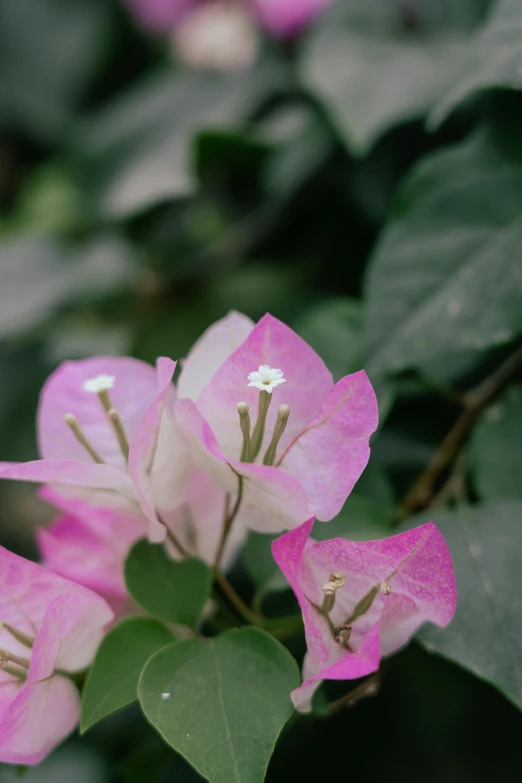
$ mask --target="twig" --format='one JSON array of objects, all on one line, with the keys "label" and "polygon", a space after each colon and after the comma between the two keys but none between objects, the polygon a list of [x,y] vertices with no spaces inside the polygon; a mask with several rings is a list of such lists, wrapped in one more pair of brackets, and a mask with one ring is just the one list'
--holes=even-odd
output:
[{"label": "twig", "polygon": [[382,678],[382,667],[378,671],[371,675],[363,682],[345,695],[329,704],[328,710],[326,717],[339,713],[345,709],[353,707],[363,699],[377,695],[380,689]]},{"label": "twig", "polygon": [[450,463],[458,451],[481,412],[505,385],[522,365],[522,346],[503,363],[488,377],[472,391],[465,395],[465,409],[440,444],[424,472],[415,483],[402,504],[402,515],[407,516],[417,510],[427,507],[431,503],[434,493],[434,487],[439,476]]},{"label": "twig", "polygon": [[216,555],[214,565],[215,571],[219,570],[228,537],[234,521],[238,513],[241,503],[243,492],[243,477],[238,475],[238,489],[237,498],[233,508],[228,514],[228,494],[225,509],[225,518],[223,524],[223,530]]},{"label": "twig", "polygon": [[266,623],[266,619],[261,615],[251,609],[247,605],[224,576],[218,571],[215,568],[213,572],[215,589],[219,597],[225,595],[226,597],[242,618],[248,623],[256,626],[261,627]]}]

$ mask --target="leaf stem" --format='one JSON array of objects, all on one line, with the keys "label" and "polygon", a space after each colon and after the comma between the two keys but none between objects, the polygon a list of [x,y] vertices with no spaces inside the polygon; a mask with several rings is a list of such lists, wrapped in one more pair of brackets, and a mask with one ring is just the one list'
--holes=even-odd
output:
[{"label": "leaf stem", "polygon": [[223,524],[223,530],[216,555],[214,565],[215,572],[219,570],[225,548],[233,523],[238,513],[241,504],[243,493],[243,477],[238,475],[238,491],[236,501],[231,511],[227,513],[228,503],[228,495],[225,510],[225,518]]}]

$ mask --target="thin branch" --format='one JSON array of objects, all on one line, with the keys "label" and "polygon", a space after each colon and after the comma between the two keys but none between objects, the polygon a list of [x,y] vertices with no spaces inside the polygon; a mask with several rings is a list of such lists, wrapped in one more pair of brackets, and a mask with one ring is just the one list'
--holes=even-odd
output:
[{"label": "thin branch", "polygon": [[376,696],[380,689],[382,678],[382,667],[378,671],[371,675],[363,682],[345,695],[329,704],[328,711],[325,717],[329,717],[355,705],[365,698]]},{"label": "thin branch", "polygon": [[214,565],[215,571],[219,570],[225,548],[233,523],[238,513],[241,504],[243,492],[243,477],[238,475],[238,491],[236,501],[231,511],[227,514],[228,500],[227,500],[225,510],[225,518],[223,524],[223,530],[216,555]]},{"label": "thin branch", "polygon": [[433,499],[435,485],[440,475],[452,461],[482,411],[503,388],[510,379],[522,366],[522,346],[514,353],[480,384],[472,391],[465,395],[466,407],[439,446],[424,472],[415,483],[402,504],[402,516],[407,516],[415,511],[428,507]]}]

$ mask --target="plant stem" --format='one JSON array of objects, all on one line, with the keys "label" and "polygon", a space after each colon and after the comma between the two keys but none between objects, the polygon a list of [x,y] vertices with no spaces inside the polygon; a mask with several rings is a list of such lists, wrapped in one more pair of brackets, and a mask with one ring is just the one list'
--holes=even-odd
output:
[{"label": "plant stem", "polygon": [[334,701],[329,704],[328,711],[325,717],[329,717],[348,708],[355,706],[362,699],[377,695],[380,688],[382,677],[382,666],[378,671],[371,675],[363,682],[345,695]]},{"label": "plant stem", "polygon": [[401,518],[408,516],[415,511],[428,507],[433,499],[435,484],[440,475],[455,457],[481,412],[497,394],[501,391],[510,379],[522,366],[522,347],[516,351],[489,376],[473,390],[465,395],[465,408],[453,426],[444,438],[431,459],[426,469],[415,483],[403,502],[401,512]]},{"label": "plant stem", "polygon": [[238,513],[241,504],[243,492],[243,477],[238,475],[238,491],[236,501],[231,511],[227,513],[228,503],[228,499],[226,505],[225,512],[226,514],[223,525],[223,531],[216,555],[214,566],[214,570],[218,571],[221,563],[227,541],[234,521]]}]

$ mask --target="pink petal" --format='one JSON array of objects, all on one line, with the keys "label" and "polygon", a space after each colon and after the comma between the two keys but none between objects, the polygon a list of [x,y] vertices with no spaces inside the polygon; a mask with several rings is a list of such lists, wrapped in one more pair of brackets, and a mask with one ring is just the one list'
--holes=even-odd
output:
[{"label": "pink petal", "polygon": [[62,458],[90,463],[91,459],[64,422],[63,417],[66,413],[74,414],[90,442],[107,464],[125,468],[125,461],[120,451],[115,434],[96,394],[84,391],[83,383],[102,374],[115,376],[114,388],[109,391],[113,405],[119,411],[130,443],[139,422],[157,395],[156,371],[150,365],[135,359],[124,357],[98,357],[84,360],[64,362],[48,379],[41,392],[38,414],[38,437],[40,453],[45,459]]},{"label": "pink petal", "polygon": [[262,24],[275,36],[284,38],[296,35],[308,24],[323,12],[330,4],[332,0],[252,0],[254,8]]},{"label": "pink petal", "polygon": [[283,371],[286,382],[274,389],[272,402],[268,413],[263,450],[267,447],[272,433],[279,405],[286,402],[290,407],[291,413],[285,433],[281,441],[281,451],[299,434],[320,409],[323,399],[332,387],[332,376],[318,355],[286,325],[269,315],[265,315],[238,349],[222,364],[197,400],[198,409],[211,427],[222,451],[228,458],[239,459],[242,440],[236,404],[242,401],[248,402],[251,410],[251,417],[255,422],[260,391],[248,387],[248,375],[263,364]]},{"label": "pink petal", "polygon": [[127,554],[132,544],[145,535],[146,529],[146,520],[141,511],[135,511],[94,505],[79,498],[60,494],[47,485],[39,489],[39,497],[60,510],[69,518],[77,520],[81,525],[83,529],[93,536],[107,548],[111,550],[119,560],[123,559]]},{"label": "pink petal", "polygon": [[324,401],[319,412],[296,437],[283,454],[281,462],[283,469],[297,478],[306,488],[309,500],[310,512],[323,521],[328,521],[338,514],[355,484],[360,477],[368,461],[370,452],[369,443],[370,435],[376,430],[378,422],[378,409],[375,394],[366,373],[362,371],[342,378],[333,388]]},{"label": "pink petal", "polygon": [[92,592],[0,547],[0,615],[2,621],[10,624],[22,632],[36,637],[31,656],[31,672],[38,679],[48,676],[54,668],[57,657],[60,663],[59,668],[74,671],[88,665],[101,638],[104,628],[113,618],[113,614],[103,599]]},{"label": "pink petal", "polygon": [[0,462],[0,479],[5,479],[45,483],[64,487],[71,486],[106,492],[108,500],[112,494],[114,501],[121,500],[121,504],[125,504],[125,497],[129,505],[135,496],[134,486],[129,476],[117,468],[109,465],[90,464],[66,459],[46,459],[23,463],[10,463]]},{"label": "pink petal", "polygon": [[142,509],[149,520],[149,539],[157,544],[165,539],[166,530],[157,517],[157,511],[160,506],[172,507],[180,504],[185,473],[184,445],[176,431],[173,418],[166,405],[169,394],[173,403],[174,390],[171,383],[176,363],[164,357],[157,359],[158,387],[159,392],[139,423],[132,441],[129,458],[129,471],[135,485]]},{"label": "pink petal", "polygon": [[189,444],[193,458],[198,467],[210,474],[214,480],[227,492],[238,493],[238,475],[243,476],[243,508],[252,506],[260,512],[256,517],[255,529],[274,532],[297,526],[307,515],[308,509],[306,497],[303,489],[298,481],[279,469],[262,465],[241,463],[237,460],[227,459],[220,449],[210,427],[191,400],[179,400],[176,404],[176,419]]},{"label": "pink petal", "polygon": [[177,384],[179,398],[188,398],[195,401],[227,358],[245,341],[255,326],[251,319],[238,312],[232,311],[225,317],[215,323],[205,331],[192,348],[185,361]]},{"label": "pink petal", "polygon": [[360,648],[352,654],[348,653],[330,666],[322,670],[315,676],[305,679],[300,687],[291,692],[291,697],[296,709],[302,712],[310,712],[312,696],[314,692],[324,679],[333,680],[347,680],[358,679],[368,675],[378,670],[381,658],[380,639],[380,626],[377,622],[366,635]]},{"label": "pink petal", "polygon": [[38,764],[53,748],[71,734],[78,723],[80,714],[80,699],[76,686],[67,678],[58,674],[37,683],[26,683],[13,699],[7,708],[0,712],[0,761],[13,764],[28,765]]}]

